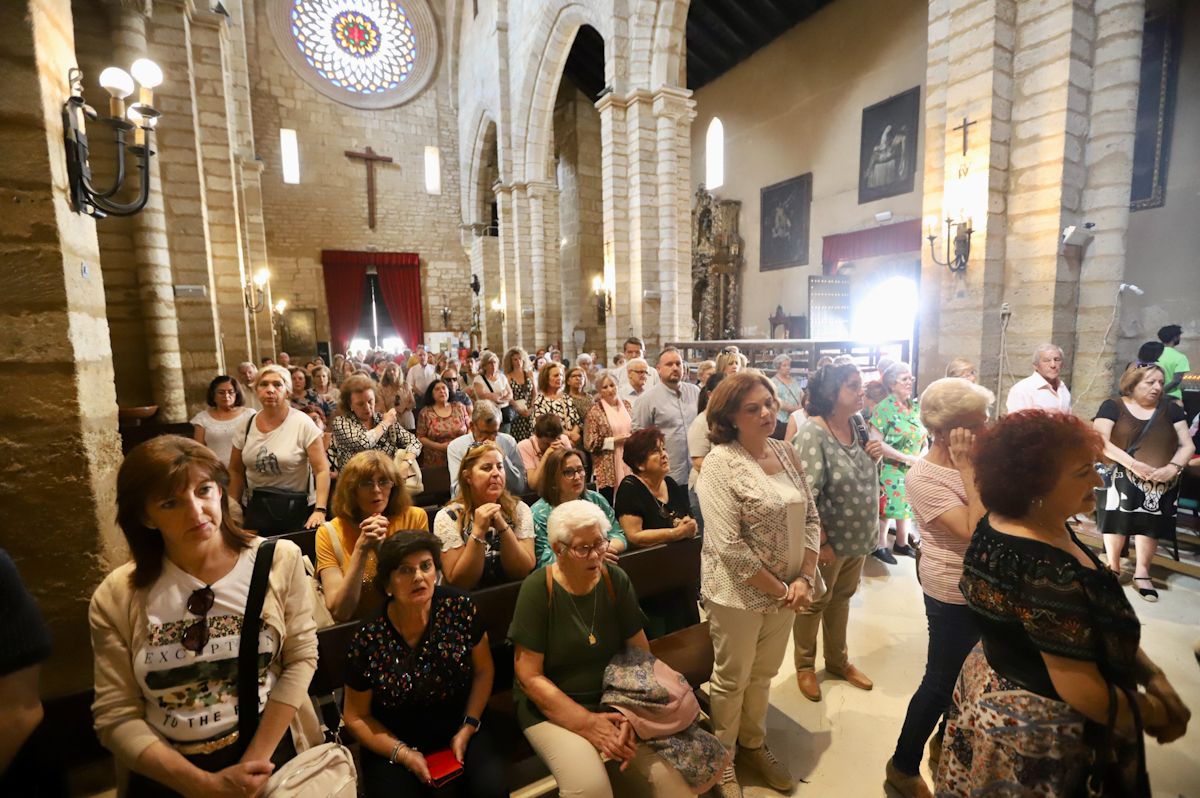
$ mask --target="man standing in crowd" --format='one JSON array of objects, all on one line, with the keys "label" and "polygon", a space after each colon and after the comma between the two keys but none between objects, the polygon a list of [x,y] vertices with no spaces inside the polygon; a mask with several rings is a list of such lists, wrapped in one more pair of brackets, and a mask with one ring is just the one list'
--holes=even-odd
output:
[{"label": "man standing in crowd", "polygon": [[452,495],[457,494],[459,469],[462,459],[470,448],[476,443],[493,442],[503,451],[507,491],[514,496],[521,496],[526,490],[526,471],[519,453],[516,440],[511,435],[499,431],[502,418],[498,405],[489,400],[479,400],[474,404],[468,433],[452,440],[446,448]]},{"label": "man standing in crowd", "polygon": [[289,353],[282,351],[278,353],[278,364],[285,368],[290,368],[290,357]]},{"label": "man standing in crowd", "polygon": [[249,361],[243,361],[237,368],[237,373],[244,401],[244,405],[255,410],[261,410],[261,404],[258,399],[255,387],[258,371],[254,364]]},{"label": "man standing in crowd", "polygon": [[[669,475],[680,485],[686,485],[691,465],[687,441],[687,430],[696,417],[700,387],[683,381],[683,361],[680,353],[675,347],[667,347],[660,353],[657,366],[659,383],[647,390],[633,405],[633,426],[635,430],[655,426],[663,432],[670,461]],[[631,373],[635,366],[630,365]]]},{"label": "man standing in crowd", "polygon": [[[631,361],[635,359],[642,359],[645,355],[645,344],[640,337],[633,336],[624,341],[623,350],[625,360],[624,364],[611,369],[611,373],[615,376],[618,382],[618,388],[623,387],[631,381],[627,373]],[[646,387],[651,387],[658,382],[657,377],[651,372]]]},{"label": "man standing in crowd", "polygon": [[646,392],[649,381],[648,377],[650,372],[647,361],[639,356],[625,363],[627,379],[624,383],[618,383],[618,396],[633,404]]},{"label": "man standing in crowd", "polygon": [[1012,413],[1027,409],[1039,409],[1051,411],[1071,412],[1071,396],[1067,387],[1060,378],[1063,362],[1062,348],[1050,343],[1046,343],[1037,347],[1033,356],[1034,373],[1013,385],[1008,394],[1006,404],[1006,412]]},{"label": "man standing in crowd", "polygon": [[417,361],[412,363],[405,378],[406,382],[412,390],[415,398],[417,412],[423,407],[425,393],[429,386],[436,378],[437,374],[435,366],[430,362],[429,354],[423,346],[418,345],[415,356]]},{"label": "man standing in crowd", "polygon": [[1190,369],[1188,358],[1177,348],[1181,341],[1182,329],[1180,325],[1173,324],[1162,327],[1157,334],[1164,347],[1163,353],[1158,359],[1157,364],[1163,369],[1165,377],[1164,393],[1170,398],[1178,403],[1182,403],[1181,381]]}]

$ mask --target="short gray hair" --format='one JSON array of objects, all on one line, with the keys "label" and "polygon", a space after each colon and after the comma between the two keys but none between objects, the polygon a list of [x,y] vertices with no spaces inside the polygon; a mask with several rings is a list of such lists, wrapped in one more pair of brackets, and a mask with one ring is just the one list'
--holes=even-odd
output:
[{"label": "short gray hair", "polygon": [[256,389],[258,384],[266,375],[273,374],[280,377],[289,395],[293,390],[293,382],[291,372],[285,367],[275,364],[271,364],[259,370],[254,386]]},{"label": "short gray hair", "polygon": [[585,363],[590,366],[594,363],[592,356],[587,353],[581,353],[576,358],[576,366],[583,368]]},{"label": "short gray hair", "polygon": [[495,363],[499,369],[499,358],[495,353],[489,350],[484,350],[480,356],[480,371],[485,372],[489,363]]},{"label": "short gray hair", "polygon": [[482,399],[475,402],[472,410],[471,419],[472,424],[477,426],[484,421],[494,421],[497,423],[502,423],[502,414],[498,406],[491,400]]},{"label": "short gray hair", "polygon": [[791,355],[787,353],[781,353],[771,360],[773,365],[777,370],[781,364],[785,363],[791,364]]},{"label": "short gray hair", "polygon": [[578,499],[565,502],[557,506],[550,514],[547,521],[547,540],[552,547],[555,542],[570,546],[571,540],[580,532],[597,527],[606,538],[609,524],[607,516],[601,508],[586,500]]},{"label": "short gray hair", "polygon": [[1040,361],[1042,354],[1049,351],[1056,351],[1061,358],[1064,352],[1060,346],[1048,342],[1038,345],[1035,349],[1032,358],[1032,364],[1037,365]]},{"label": "short gray hair", "polygon": [[885,388],[890,391],[903,374],[907,373],[911,374],[911,369],[908,363],[901,362],[894,362],[882,373],[881,380]]},{"label": "short gray hair", "polygon": [[650,365],[646,359],[641,357],[635,357],[627,360],[625,365],[627,373],[630,367],[636,363],[641,363],[639,364],[646,366],[649,370]]},{"label": "short gray hair", "polygon": [[920,397],[920,419],[926,428],[937,433],[945,433],[957,426],[968,416],[980,413],[987,413],[995,400],[994,394],[987,388],[958,377],[948,377],[936,380],[923,391]]},{"label": "short gray hair", "polygon": [[600,374],[596,381],[596,388],[598,392],[601,389],[606,381],[612,381],[619,388],[619,382],[614,374],[610,371],[605,370]]}]

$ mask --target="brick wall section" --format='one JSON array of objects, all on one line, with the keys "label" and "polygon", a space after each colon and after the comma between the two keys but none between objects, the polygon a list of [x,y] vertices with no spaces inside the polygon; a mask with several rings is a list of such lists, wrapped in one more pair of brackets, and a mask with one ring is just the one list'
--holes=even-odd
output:
[{"label": "brick wall section", "polygon": [[0,94],[0,133],[5,143],[5,157],[0,160],[0,190],[6,198],[5,214],[0,215],[0,258],[6,265],[8,279],[0,315],[9,342],[0,356],[0,384],[8,396],[21,398],[0,408],[0,444],[5,454],[5,478],[0,481],[0,523],[9,531],[3,543],[39,604],[56,642],[55,652],[41,670],[43,696],[90,687],[92,672],[87,650],[87,600],[105,572],[123,556],[114,522],[115,476],[120,457],[114,379],[95,221],[69,209],[60,109],[68,94],[65,77],[76,61],[70,0],[32,0],[0,4],[0,51],[4,52],[5,89]]}]

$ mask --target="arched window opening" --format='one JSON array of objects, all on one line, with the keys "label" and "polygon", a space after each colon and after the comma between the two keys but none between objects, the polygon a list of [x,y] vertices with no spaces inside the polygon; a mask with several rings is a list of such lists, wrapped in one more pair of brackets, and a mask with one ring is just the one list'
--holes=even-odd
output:
[{"label": "arched window opening", "polygon": [[714,117],[710,123],[706,135],[705,155],[706,163],[705,186],[710,192],[722,186],[724,181],[724,133],[723,124],[719,118]]}]

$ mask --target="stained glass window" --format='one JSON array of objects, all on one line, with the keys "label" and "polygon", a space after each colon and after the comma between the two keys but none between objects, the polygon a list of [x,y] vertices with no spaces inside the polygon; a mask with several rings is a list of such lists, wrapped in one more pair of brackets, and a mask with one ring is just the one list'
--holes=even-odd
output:
[{"label": "stained glass window", "polygon": [[397,0],[291,0],[290,17],[291,35],[303,59],[323,78],[336,87],[360,96],[377,95],[397,90],[411,77],[419,55],[420,42],[409,14]]}]

